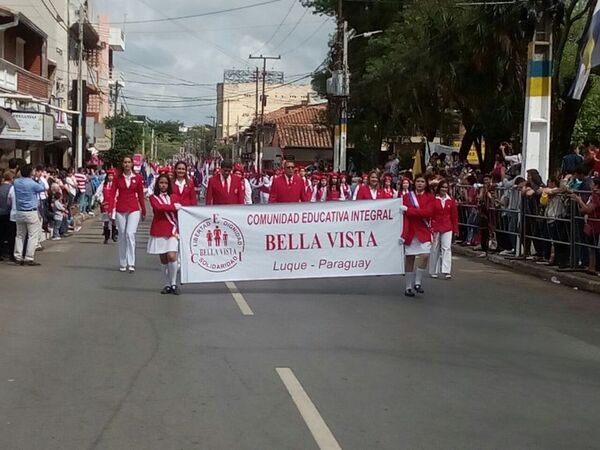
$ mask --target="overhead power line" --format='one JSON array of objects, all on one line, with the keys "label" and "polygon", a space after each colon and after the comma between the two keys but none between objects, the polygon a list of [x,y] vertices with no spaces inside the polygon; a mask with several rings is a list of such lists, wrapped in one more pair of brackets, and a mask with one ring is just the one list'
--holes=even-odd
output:
[{"label": "overhead power line", "polygon": [[296,23],[294,27],[288,33],[283,39],[273,50],[275,50],[279,49],[296,30],[310,9],[306,8],[305,7],[305,11]]},{"label": "overhead power line", "polygon": [[[191,28],[187,27],[183,24],[179,23],[178,26],[183,29],[188,31],[191,36],[195,38],[203,44],[209,44],[220,52],[224,55],[232,59],[240,62],[241,61],[244,65],[249,67],[248,62],[244,59],[238,56],[234,56],[228,53],[229,52],[217,44],[207,39],[205,35],[202,35]],[[144,0],[138,0],[138,1],[163,16],[169,21],[175,23],[172,18],[167,18],[162,12],[155,8],[146,1]],[[270,0],[270,2],[280,1],[282,0]]]},{"label": "overhead power line", "polygon": [[331,19],[327,18],[320,24],[316,30],[297,46],[293,48],[282,53],[282,56],[284,56],[294,52],[301,48],[311,40],[330,20]]},{"label": "overhead power line", "polygon": [[273,40],[280,30],[292,11],[298,0],[292,0],[290,6],[282,20],[268,40],[260,47],[260,49],[253,53],[259,54],[272,40]]},{"label": "overhead power line", "polygon": [[[229,31],[240,30],[257,29],[274,28],[279,26],[283,27],[288,26],[292,26],[296,23],[291,21],[281,24],[277,25],[273,24],[253,25],[233,27],[205,28],[200,28],[194,29],[198,32],[211,31]],[[184,30],[137,30],[133,31],[128,29],[127,34],[130,35],[135,34],[154,35],[158,35],[179,34],[183,34],[188,32]],[[305,24],[316,24],[321,22],[319,21],[312,21],[308,22],[305,22]]]},{"label": "overhead power line", "polygon": [[116,22],[112,22],[115,24],[138,24],[155,23],[169,21],[176,21],[222,14],[243,10],[254,8],[270,4],[276,3],[283,0],[267,0],[258,3],[220,10],[203,13],[193,14],[181,16],[171,17],[166,17],[162,19],[155,19],[139,20]]}]

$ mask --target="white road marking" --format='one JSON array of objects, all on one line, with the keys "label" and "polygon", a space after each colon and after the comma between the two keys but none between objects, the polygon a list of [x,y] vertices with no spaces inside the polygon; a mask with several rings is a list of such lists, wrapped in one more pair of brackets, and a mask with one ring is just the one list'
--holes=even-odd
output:
[{"label": "white road marking", "polygon": [[253,316],[254,314],[252,310],[246,301],[244,297],[239,291],[235,283],[231,282],[226,282],[225,284],[230,291],[233,297],[239,308],[244,316]]},{"label": "white road marking", "polygon": [[317,444],[321,450],[341,450],[340,446],[308,395],[290,368],[276,368],[277,372],[288,391],[298,409]]}]

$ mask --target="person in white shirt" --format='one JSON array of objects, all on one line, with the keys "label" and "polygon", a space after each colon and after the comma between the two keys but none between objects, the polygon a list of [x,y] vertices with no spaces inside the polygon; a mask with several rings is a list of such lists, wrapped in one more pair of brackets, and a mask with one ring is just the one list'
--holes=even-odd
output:
[{"label": "person in white shirt", "polygon": [[263,176],[263,177],[260,189],[260,194],[261,204],[267,204],[269,203],[270,193],[270,189],[272,185],[273,176],[272,178],[268,173]]}]

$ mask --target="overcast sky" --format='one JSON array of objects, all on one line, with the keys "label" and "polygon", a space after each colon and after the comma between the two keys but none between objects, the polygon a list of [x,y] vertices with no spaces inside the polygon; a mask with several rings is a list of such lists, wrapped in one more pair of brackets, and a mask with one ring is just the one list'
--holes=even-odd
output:
[{"label": "overcast sky", "polygon": [[[254,68],[257,62],[248,60],[249,54],[282,55],[282,60],[269,63],[269,68],[285,72],[287,82],[315,70],[327,56],[329,38],[335,27],[333,19],[316,15],[302,7],[299,0],[277,0],[272,3],[237,11],[183,20],[145,23],[116,23],[158,19],[206,13],[261,3],[268,0],[94,0],[95,14],[108,15],[115,26],[124,28],[126,35],[126,52],[116,54],[115,67],[124,73],[126,87],[122,92],[132,114],[144,114],[154,119],[183,121],[186,125],[212,123],[208,116],[216,115],[216,83],[222,81],[224,69]],[[200,83],[207,86],[177,86],[172,83]],[[180,101],[182,96],[188,99],[184,102]],[[307,78],[303,83],[311,82]]]}]

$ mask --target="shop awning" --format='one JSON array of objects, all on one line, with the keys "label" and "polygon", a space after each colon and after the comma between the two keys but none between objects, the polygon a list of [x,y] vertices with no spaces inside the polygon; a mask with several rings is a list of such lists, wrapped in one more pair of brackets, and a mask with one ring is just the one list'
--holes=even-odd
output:
[{"label": "shop awning", "polygon": [[6,127],[13,130],[20,130],[20,127],[17,121],[10,112],[3,108],[0,108],[0,133]]}]

